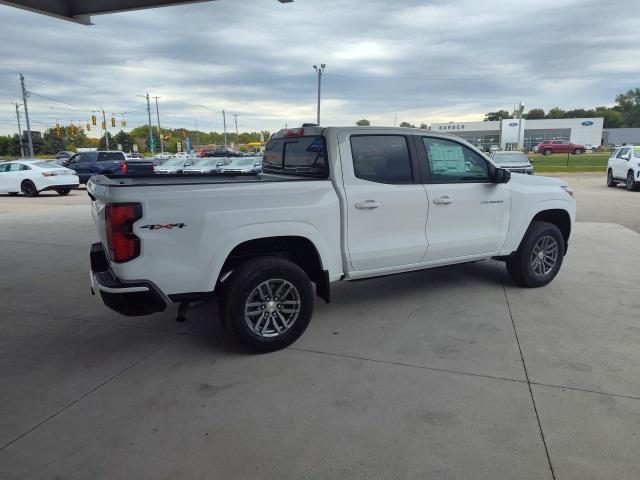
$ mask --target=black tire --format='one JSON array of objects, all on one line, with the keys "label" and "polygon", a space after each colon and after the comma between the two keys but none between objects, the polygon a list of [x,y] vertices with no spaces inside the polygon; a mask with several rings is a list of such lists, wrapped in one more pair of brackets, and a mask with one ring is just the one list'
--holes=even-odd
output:
[{"label": "black tire", "polygon": [[631,170],[629,170],[627,176],[626,183],[625,181],[625,186],[628,191],[633,191],[637,190],[638,186],[638,182],[635,181],[634,176],[634,172]]},{"label": "black tire", "polygon": [[[224,326],[238,342],[257,352],[269,352],[287,347],[299,338],[305,331],[313,314],[314,296],[310,280],[302,269],[292,262],[279,257],[265,256],[246,261],[235,270],[224,286],[219,301],[219,308],[222,313],[221,319]],[[268,282],[274,282],[275,289],[280,281],[284,292],[287,284],[292,285],[293,289],[287,291],[292,296],[284,298],[297,298],[299,303],[295,306],[295,300],[288,300],[283,303],[294,304],[291,309],[277,303],[278,290],[273,291],[274,297],[262,297],[266,290],[262,286],[262,293],[258,293],[258,288]],[[284,315],[296,315],[288,327],[281,321]],[[245,314],[245,308],[255,308],[253,317]],[[273,332],[277,328],[283,328],[282,333]],[[262,335],[255,332],[262,326]],[[260,301],[255,303],[256,295],[260,295]],[[285,311],[299,309],[295,314]],[[272,319],[268,312],[270,308],[277,309],[271,311]],[[251,326],[252,318],[257,319]]]},{"label": "black tire", "polygon": [[33,182],[29,180],[24,180],[21,185],[21,189],[22,193],[29,197],[35,197],[39,195],[39,192]]},{"label": "black tire", "polygon": [[[564,239],[562,233],[557,226],[547,222],[542,222],[534,221],[529,227],[516,253],[506,261],[507,271],[512,279],[516,284],[524,287],[535,288],[546,285],[554,279],[562,265],[565,249]],[[547,239],[551,239],[555,242],[556,254],[552,265],[543,264],[543,270],[549,268],[549,272],[536,272],[534,265],[535,258],[534,250]],[[536,265],[540,265],[540,259]]]},{"label": "black tire", "polygon": [[65,196],[69,194],[71,190],[69,189],[56,189],[57,193],[62,196]]},{"label": "black tire", "polygon": [[547,148],[548,149],[544,149],[543,154],[543,155],[547,156],[552,154],[552,150]]},{"label": "black tire", "polygon": [[585,152],[584,151],[584,150],[580,148],[576,148],[575,150],[574,148],[574,155],[580,155]]},{"label": "black tire", "polygon": [[11,196],[18,196],[19,194],[19,192],[9,192],[8,195]]},{"label": "black tire", "polygon": [[591,151],[592,153],[596,153],[597,151],[597,149],[596,148],[592,148]]},{"label": "black tire", "polygon": [[611,188],[613,188],[617,186],[617,182],[613,179],[612,170],[610,169],[608,169],[607,176],[607,186]]}]

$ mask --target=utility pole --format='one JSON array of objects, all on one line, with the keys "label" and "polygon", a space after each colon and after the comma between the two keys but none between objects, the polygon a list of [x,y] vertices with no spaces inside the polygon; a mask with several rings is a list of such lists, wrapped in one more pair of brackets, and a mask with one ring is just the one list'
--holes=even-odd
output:
[{"label": "utility pole", "polygon": [[223,118],[224,136],[224,145],[226,148],[227,144],[227,139],[226,120],[226,116],[224,108],[222,111]]},{"label": "utility pole", "polygon": [[158,98],[162,98],[161,97],[155,96],[156,112],[157,116],[158,130],[160,143],[161,149],[161,153],[164,153],[163,142],[160,124],[159,110],[158,107]]},{"label": "utility pole", "polygon": [[105,138],[106,150],[109,150],[109,145],[108,130],[108,126],[106,120],[106,115],[104,109],[102,107],[103,123],[105,131]]},{"label": "utility pole", "polygon": [[319,69],[317,65],[313,65],[313,67],[317,73],[317,123],[318,127],[320,124],[320,112],[321,90],[321,83],[322,75],[327,64],[320,64]]},{"label": "utility pole", "polygon": [[28,113],[27,101],[28,93],[25,87],[24,81],[24,77],[20,72],[20,77],[22,93],[23,97],[23,103],[27,128],[29,152],[30,157],[33,158],[34,156],[34,150],[33,146],[32,135],[30,127],[30,123]]},{"label": "utility pole", "polygon": [[[236,133],[236,142],[239,146],[239,141],[238,126],[237,119],[238,115],[236,114],[234,114],[235,127]],[[236,148],[238,148],[237,145]]]},{"label": "utility pole", "polygon": [[20,120],[19,109],[18,111],[20,105],[22,104],[15,103],[15,107],[18,126],[19,139],[20,151],[21,158],[25,159],[24,158],[24,150],[22,140],[22,133]]},{"label": "utility pole", "polygon": [[153,139],[152,125],[151,120],[151,115],[150,104],[149,93],[146,93],[146,95],[136,95],[143,98],[146,98],[147,106],[148,119],[149,133],[149,147],[151,151],[152,154],[155,154],[155,147]]}]

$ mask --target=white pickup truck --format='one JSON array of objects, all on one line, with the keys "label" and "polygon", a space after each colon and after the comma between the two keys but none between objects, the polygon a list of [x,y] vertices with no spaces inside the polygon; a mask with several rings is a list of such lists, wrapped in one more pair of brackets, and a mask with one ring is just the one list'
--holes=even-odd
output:
[{"label": "white pickup truck", "polygon": [[497,167],[476,148],[461,139],[424,130],[395,128],[308,126],[276,132],[266,146],[262,174],[221,173],[212,175],[96,176],[87,185],[101,241],[91,247],[92,288],[100,293],[105,305],[125,315],[142,315],[164,310],[169,303],[180,303],[179,317],[189,303],[217,296],[222,323],[239,341],[257,350],[267,351],[287,347],[305,331],[313,313],[314,293],[329,303],[331,283],[493,258],[505,261],[510,276],[519,286],[543,287],[555,277],[563,261],[575,220],[575,203],[568,185],[557,179],[513,173]]}]

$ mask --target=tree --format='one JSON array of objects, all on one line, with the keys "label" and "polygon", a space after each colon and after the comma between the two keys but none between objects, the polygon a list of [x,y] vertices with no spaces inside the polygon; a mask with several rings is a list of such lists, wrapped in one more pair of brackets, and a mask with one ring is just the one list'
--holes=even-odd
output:
[{"label": "tree", "polygon": [[548,112],[545,118],[550,119],[558,119],[567,118],[566,112],[558,107],[554,107]]},{"label": "tree", "polygon": [[419,128],[422,129],[428,129],[428,125],[427,124],[423,122],[423,123],[420,124]]},{"label": "tree", "polygon": [[545,118],[545,113],[543,109],[538,108],[534,108],[530,110],[524,115],[525,120],[526,119],[541,119]]},{"label": "tree", "polygon": [[511,114],[508,111],[504,110],[499,110],[495,112],[490,112],[486,114],[485,115],[484,121],[498,121],[504,119],[508,119],[512,118]]},{"label": "tree", "polygon": [[399,127],[410,128],[416,128],[414,124],[413,126],[411,123],[404,121],[399,124]]},{"label": "tree", "polygon": [[132,136],[128,133],[121,130],[114,137],[116,144],[122,145],[122,150],[126,152],[131,152],[133,149],[134,140]]},{"label": "tree", "polygon": [[[106,134],[108,138],[109,142],[109,148],[110,150],[114,150],[116,149],[116,145],[110,132],[107,132]],[[100,139],[98,147],[99,150],[106,150],[106,142],[104,134]]]},{"label": "tree", "polygon": [[370,121],[366,119],[361,119],[356,122],[357,127],[358,126],[370,126]]},{"label": "tree", "polygon": [[624,119],[624,126],[629,127],[635,127],[640,126],[640,88],[629,89],[626,93],[619,94],[614,98]]}]

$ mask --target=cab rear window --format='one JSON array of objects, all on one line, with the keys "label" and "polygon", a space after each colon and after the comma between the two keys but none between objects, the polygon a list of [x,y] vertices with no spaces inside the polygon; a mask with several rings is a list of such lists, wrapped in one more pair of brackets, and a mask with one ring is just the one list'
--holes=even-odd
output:
[{"label": "cab rear window", "polygon": [[124,154],[121,152],[99,152],[98,154],[97,161],[124,161],[126,160]]},{"label": "cab rear window", "polygon": [[328,166],[324,138],[320,136],[309,136],[305,137],[271,139],[266,146],[263,162],[263,172],[272,173],[314,177],[315,178],[328,178]]}]

